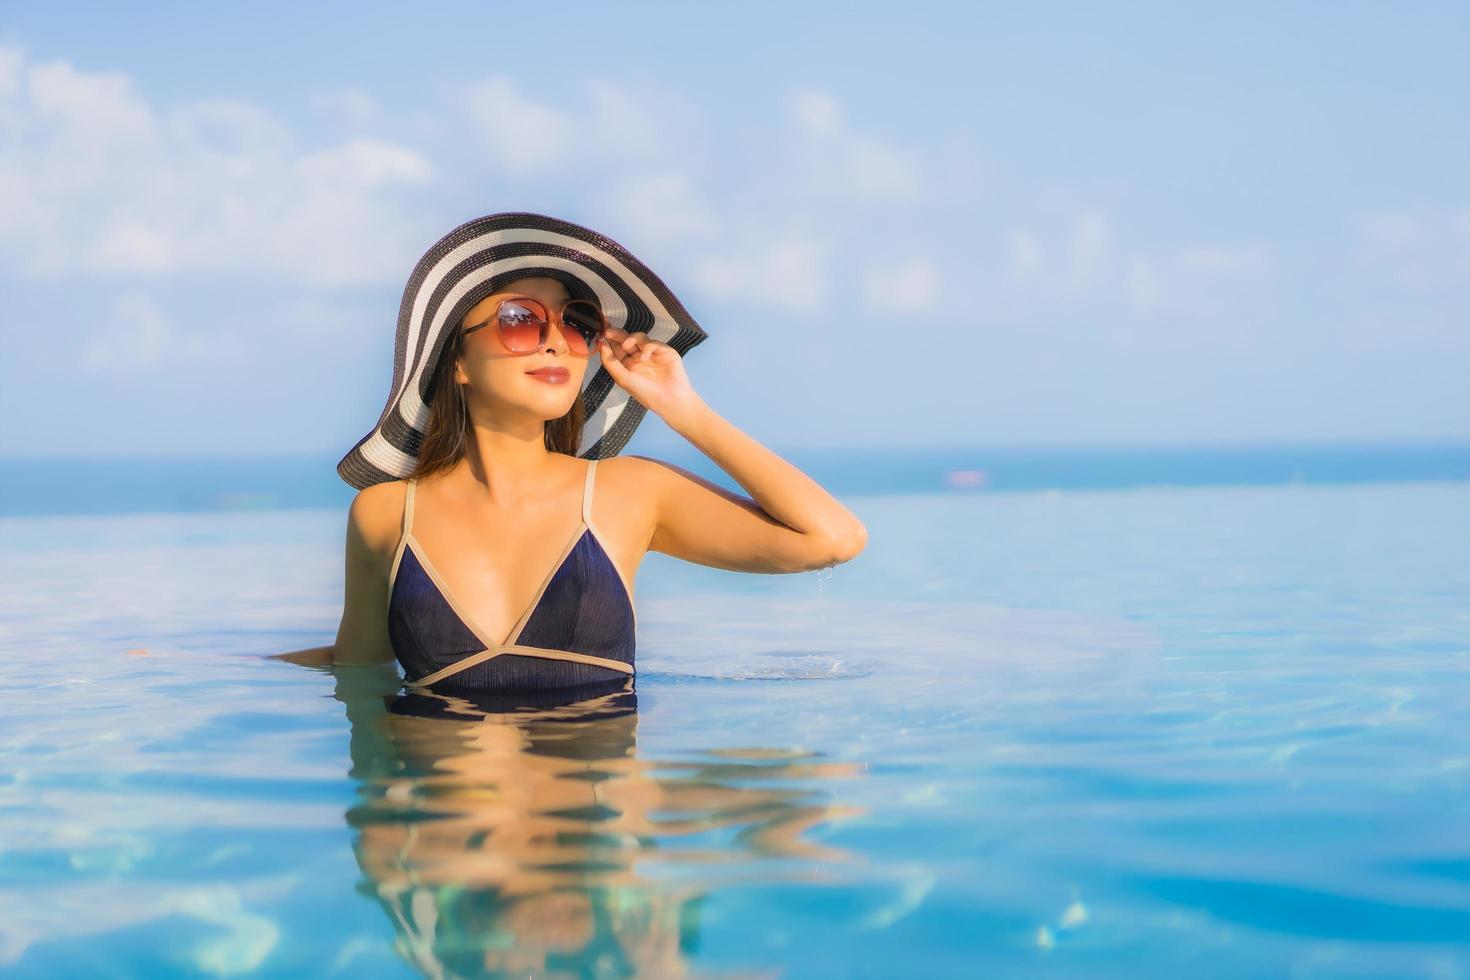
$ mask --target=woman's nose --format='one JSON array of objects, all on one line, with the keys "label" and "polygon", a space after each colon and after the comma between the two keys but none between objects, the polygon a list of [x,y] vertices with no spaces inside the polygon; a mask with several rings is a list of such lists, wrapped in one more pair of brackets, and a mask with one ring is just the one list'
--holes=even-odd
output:
[{"label": "woman's nose", "polygon": [[548,349],[558,345],[564,351],[569,351],[569,332],[573,329],[564,322],[560,317],[556,316],[553,321],[553,329],[548,331],[547,344]]}]

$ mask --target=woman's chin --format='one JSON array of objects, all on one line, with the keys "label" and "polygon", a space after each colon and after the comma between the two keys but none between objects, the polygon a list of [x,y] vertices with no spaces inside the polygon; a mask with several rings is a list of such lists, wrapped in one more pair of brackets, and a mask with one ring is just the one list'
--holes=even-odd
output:
[{"label": "woman's chin", "polygon": [[569,385],[555,386],[546,385],[545,387],[554,389],[543,393],[522,402],[528,410],[539,414],[548,421],[564,416],[570,411],[577,396],[577,389]]}]

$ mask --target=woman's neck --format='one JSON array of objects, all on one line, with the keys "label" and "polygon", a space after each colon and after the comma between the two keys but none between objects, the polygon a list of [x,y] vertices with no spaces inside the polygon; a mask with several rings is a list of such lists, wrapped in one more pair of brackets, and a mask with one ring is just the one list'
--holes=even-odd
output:
[{"label": "woman's neck", "polygon": [[568,462],[565,454],[549,451],[540,441],[532,447],[523,441],[493,438],[472,443],[463,459],[445,475],[467,492],[482,496],[494,505],[512,505],[523,499],[544,496],[548,482],[555,480],[563,471]]}]

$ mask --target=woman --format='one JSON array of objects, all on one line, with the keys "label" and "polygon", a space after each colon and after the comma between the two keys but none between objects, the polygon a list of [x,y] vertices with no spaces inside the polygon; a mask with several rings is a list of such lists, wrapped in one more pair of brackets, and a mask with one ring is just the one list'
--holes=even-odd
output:
[{"label": "woman", "polygon": [[[716,414],[692,389],[681,356],[707,336],[665,284],[621,245],[585,227],[541,215],[513,212],[477,218],[444,236],[415,266],[400,307],[392,391],[378,424],[338,465],[339,475],[360,490],[348,513],[345,610],[333,645],[276,656],[304,664],[402,663],[410,687],[440,692],[512,690],[602,691],[630,685],[634,669],[633,581],[648,549],[708,566],[761,573],[810,571],[850,560],[866,546],[865,525],[812,479]],[[679,467],[641,456],[617,456],[646,411],[652,411],[724,469],[751,497],[736,495]]]}]

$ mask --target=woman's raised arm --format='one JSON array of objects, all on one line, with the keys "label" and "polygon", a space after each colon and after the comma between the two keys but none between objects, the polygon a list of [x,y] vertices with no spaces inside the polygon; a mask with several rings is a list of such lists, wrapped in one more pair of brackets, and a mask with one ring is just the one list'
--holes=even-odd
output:
[{"label": "woman's raised arm", "polygon": [[609,327],[598,347],[602,363],[617,384],[713,460],[754,498],[739,497],[678,467],[637,456],[644,484],[652,487],[657,514],[648,548],[696,563],[733,570],[774,573],[807,571],[849,561],[864,549],[868,533],[862,522],[813,479],[709,408],[690,383],[680,355],[669,344],[652,340],[645,331],[629,332]]},{"label": "woman's raised arm", "polygon": [[713,460],[752,496],[747,500],[678,466],[638,456],[646,484],[652,487],[657,516],[649,549],[696,563],[731,570],[765,573],[790,573],[817,569],[849,561],[865,548],[867,537],[865,525],[815,480],[701,403],[667,419],[672,427]]}]

